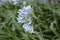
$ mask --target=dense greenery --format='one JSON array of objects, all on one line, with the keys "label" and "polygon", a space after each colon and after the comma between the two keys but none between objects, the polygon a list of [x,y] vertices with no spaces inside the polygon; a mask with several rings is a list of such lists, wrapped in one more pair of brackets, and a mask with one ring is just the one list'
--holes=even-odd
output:
[{"label": "dense greenery", "polygon": [[23,8],[24,5],[21,3],[16,4],[18,5],[13,5],[11,2],[5,3],[1,5],[0,6],[0,40],[60,40],[60,5],[56,2],[52,3],[54,4],[48,2],[44,3],[39,3],[41,2],[35,0],[31,2],[30,1],[26,1],[27,3],[27,5],[32,5],[32,7],[34,10],[32,16],[31,14],[32,18],[32,24],[34,27],[34,31],[36,31],[36,33],[32,33],[32,34],[24,31],[22,27],[22,26],[23,25],[18,23],[16,18],[17,18],[18,13],[17,13],[19,9]]}]

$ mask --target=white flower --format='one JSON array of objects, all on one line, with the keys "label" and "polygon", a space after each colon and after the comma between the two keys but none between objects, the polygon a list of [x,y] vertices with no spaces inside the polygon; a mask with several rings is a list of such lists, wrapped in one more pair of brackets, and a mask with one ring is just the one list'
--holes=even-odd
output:
[{"label": "white flower", "polygon": [[19,12],[17,13],[27,15],[31,13],[32,9],[30,5],[25,7],[21,10],[20,8],[19,11]]},{"label": "white flower", "polygon": [[31,12],[18,12],[20,16],[28,16],[30,13]]},{"label": "white flower", "polygon": [[25,24],[24,23],[23,28],[24,28],[26,32],[33,33],[34,31],[33,32],[33,27],[31,25]]},{"label": "white flower", "polygon": [[18,0],[12,0],[12,1],[14,5],[18,4]]},{"label": "white flower", "polygon": [[27,22],[21,18],[17,18],[18,22],[18,23],[22,23]]},{"label": "white flower", "polygon": [[19,22],[17,23],[23,23],[23,27],[26,32],[33,33],[33,27],[31,25],[32,20],[30,15],[32,11],[32,9],[30,5],[28,6],[25,7],[25,5],[23,9],[19,9],[17,21]]},{"label": "white flower", "polygon": [[26,5],[26,2],[24,0],[23,4]]},{"label": "white flower", "polygon": [[26,7],[24,6],[23,10],[26,12],[31,12],[32,10],[31,6],[30,5]]},{"label": "white flower", "polygon": [[25,7],[21,10],[20,8],[19,10],[18,14],[19,12],[18,17],[18,19],[17,17],[18,22],[22,23],[26,23],[27,22],[31,23],[30,20],[31,22],[31,17],[29,15],[31,14],[32,10],[33,9],[29,6],[31,5]]}]

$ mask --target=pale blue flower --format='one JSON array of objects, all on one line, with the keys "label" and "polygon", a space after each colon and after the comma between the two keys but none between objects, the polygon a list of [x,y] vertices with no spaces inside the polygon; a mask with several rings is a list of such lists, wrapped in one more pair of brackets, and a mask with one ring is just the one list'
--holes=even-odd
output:
[{"label": "pale blue flower", "polygon": [[18,13],[22,15],[26,15],[26,16],[30,14],[32,10],[31,6],[30,5],[25,7],[21,10],[20,8]]},{"label": "pale blue flower", "polygon": [[24,0],[23,4],[26,5],[26,2]]},{"label": "pale blue flower", "polygon": [[31,26],[32,20],[30,15],[32,11],[32,9],[30,5],[28,6],[25,7],[25,5],[23,9],[19,9],[18,14],[18,15],[17,19],[18,23],[23,23],[23,26],[24,30],[30,33],[33,33],[33,27]]},{"label": "pale blue flower", "polygon": [[25,12],[31,12],[32,10],[31,6],[30,5],[28,6],[25,7],[25,5],[23,9]]},{"label": "pale blue flower", "polygon": [[27,16],[31,13],[28,12],[18,12],[20,16]]},{"label": "pale blue flower", "polygon": [[33,33],[34,31],[33,32],[33,27],[31,25],[25,24],[24,23],[23,27],[26,32]]},{"label": "pale blue flower", "polygon": [[14,5],[18,4],[18,0],[12,0],[12,1]]},{"label": "pale blue flower", "polygon": [[18,22],[19,23],[23,23],[27,21],[23,20],[23,17],[19,17],[17,18]]}]

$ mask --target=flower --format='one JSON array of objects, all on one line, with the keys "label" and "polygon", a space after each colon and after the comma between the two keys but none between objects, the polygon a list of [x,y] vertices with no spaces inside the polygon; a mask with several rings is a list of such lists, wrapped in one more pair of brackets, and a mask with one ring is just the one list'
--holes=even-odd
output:
[{"label": "flower", "polygon": [[31,12],[32,10],[31,6],[30,5],[26,7],[24,6],[23,10],[26,12]]},{"label": "flower", "polygon": [[17,19],[18,23],[23,23],[23,27],[26,32],[33,33],[33,27],[31,25],[32,20],[30,15],[32,11],[32,9],[30,5],[25,7],[24,5],[23,9],[19,9],[18,14],[18,15]]},{"label": "flower", "polygon": [[12,1],[14,5],[18,4],[18,0],[12,0]]},{"label": "flower", "polygon": [[[18,17],[18,19],[17,17],[18,22],[22,23],[26,23],[28,21],[31,21],[31,17],[29,16],[31,13],[32,9],[30,5],[25,7],[21,10],[20,8],[19,10],[18,14],[19,12]],[[31,22],[29,22],[29,23],[30,23]]]},{"label": "flower", "polygon": [[32,9],[30,5],[25,7],[24,5],[24,8],[21,10],[20,8],[19,11],[18,13],[20,14],[29,15],[31,13]]},{"label": "flower", "polygon": [[26,32],[33,33],[34,31],[33,32],[33,27],[31,25],[25,24],[24,23],[23,28],[24,28]]},{"label": "flower", "polygon": [[23,4],[26,5],[26,2],[24,0]]}]

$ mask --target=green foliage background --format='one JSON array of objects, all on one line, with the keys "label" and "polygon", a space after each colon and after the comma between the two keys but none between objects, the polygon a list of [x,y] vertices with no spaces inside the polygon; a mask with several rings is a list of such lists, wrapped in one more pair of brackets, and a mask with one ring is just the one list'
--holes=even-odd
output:
[{"label": "green foliage background", "polygon": [[23,3],[18,3],[17,5],[13,5],[13,3],[12,2],[8,2],[1,5],[0,6],[0,40],[60,40],[60,6],[58,2],[56,1],[52,1],[55,3],[50,3],[48,2],[44,3],[40,3],[40,2],[36,0],[32,1],[27,1],[29,0],[25,1],[27,2],[27,5],[32,5],[32,6],[34,10],[32,16],[31,14],[32,18],[32,25],[34,26],[34,30],[36,33],[29,34],[31,33],[29,33],[24,31],[22,27],[22,26],[23,25],[18,23],[16,18],[17,18],[18,13],[17,13],[19,9],[23,8],[24,4],[23,6]]}]

